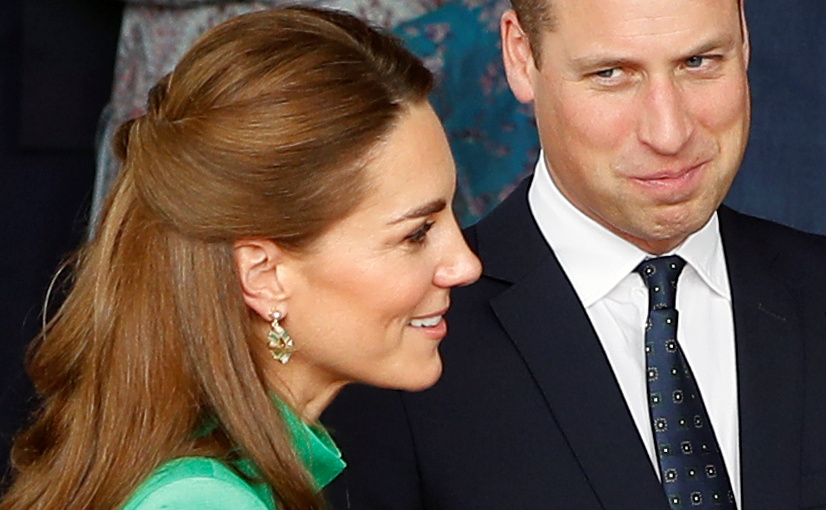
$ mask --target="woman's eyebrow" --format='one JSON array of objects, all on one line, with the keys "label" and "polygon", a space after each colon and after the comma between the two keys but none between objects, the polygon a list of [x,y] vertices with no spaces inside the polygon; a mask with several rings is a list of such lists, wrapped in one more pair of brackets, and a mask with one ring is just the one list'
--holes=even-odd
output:
[{"label": "woman's eyebrow", "polygon": [[438,199],[428,203],[421,207],[416,208],[393,220],[388,223],[390,225],[397,224],[406,220],[424,217],[444,210],[446,206],[446,201],[442,199]]}]

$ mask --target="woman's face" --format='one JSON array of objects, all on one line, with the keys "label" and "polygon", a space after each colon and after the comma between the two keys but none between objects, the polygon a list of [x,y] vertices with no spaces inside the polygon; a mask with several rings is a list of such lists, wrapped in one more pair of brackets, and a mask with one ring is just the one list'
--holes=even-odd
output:
[{"label": "woman's face", "polygon": [[332,226],[308,251],[292,257],[290,269],[282,274],[289,295],[284,304],[285,319],[281,322],[293,338],[297,349],[285,370],[303,370],[316,385],[362,382],[381,387],[416,390],[431,386],[439,377],[442,365],[437,348],[448,329],[443,317],[450,303],[449,288],[470,283],[479,278],[481,266],[464,241],[451,209],[457,174],[441,124],[429,104],[411,106],[369,159],[365,170],[370,184],[364,200],[351,215]]}]

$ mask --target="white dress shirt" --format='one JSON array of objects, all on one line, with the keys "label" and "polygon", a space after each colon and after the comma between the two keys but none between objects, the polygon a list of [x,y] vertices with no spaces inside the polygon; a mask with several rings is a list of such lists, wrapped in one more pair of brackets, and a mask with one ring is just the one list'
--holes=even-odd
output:
[{"label": "white dress shirt", "polygon": [[[587,313],[601,343],[654,468],[659,477],[657,452],[649,416],[644,345],[644,327],[648,313],[648,291],[641,277],[633,271],[638,264],[651,255],[613,233],[581,212],[566,199],[553,182],[544,160],[544,154],[540,154],[528,196],[530,209],[543,236],[551,247]],[[681,256],[687,263],[678,280],[676,306],[680,314],[677,337],[694,374],[724,458],[738,507],[742,509],[741,498],[737,383],[733,317],[730,288],[716,212],[706,225],[670,253]]]}]

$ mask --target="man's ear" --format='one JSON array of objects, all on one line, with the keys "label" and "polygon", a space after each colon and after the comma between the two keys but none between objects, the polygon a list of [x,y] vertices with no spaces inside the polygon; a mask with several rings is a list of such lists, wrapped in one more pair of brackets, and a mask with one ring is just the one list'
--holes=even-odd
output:
[{"label": "man's ear", "polygon": [[276,309],[286,315],[286,300],[288,294],[279,277],[279,269],[285,258],[285,252],[271,240],[263,239],[243,239],[235,242],[233,246],[234,260],[239,277],[244,300],[247,305],[266,321],[270,322],[270,316]]},{"label": "man's ear", "polygon": [[500,31],[503,63],[509,85],[516,99],[523,103],[531,103],[534,98],[534,87],[532,78],[537,70],[529,38],[526,32],[522,29],[521,24],[515,11],[511,9],[503,13],[500,22]]},{"label": "man's ear", "polygon": [[749,33],[744,4],[745,4],[745,0],[740,0],[739,4],[740,14],[741,33],[743,40],[743,48],[744,68],[748,70],[750,62],[750,40]]}]

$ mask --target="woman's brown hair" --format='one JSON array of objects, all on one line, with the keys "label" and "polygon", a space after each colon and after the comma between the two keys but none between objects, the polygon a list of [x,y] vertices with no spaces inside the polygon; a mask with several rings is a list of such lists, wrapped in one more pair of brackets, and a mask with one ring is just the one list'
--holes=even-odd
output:
[{"label": "woman's brown hair", "polygon": [[[361,166],[369,151],[390,131],[408,106],[425,101],[433,80],[429,72],[393,38],[372,29],[355,17],[337,12],[294,7],[243,15],[208,31],[183,58],[174,71],[151,90],[146,114],[120,127],[115,148],[124,163],[94,238],[76,254],[67,298],[36,341],[28,361],[28,370],[43,402],[31,426],[15,440],[12,457],[16,477],[0,509],[108,509],[121,507],[138,484],[165,461],[185,455],[208,455],[230,462],[240,457],[252,460],[283,510],[323,507],[310,478],[294,455],[286,428],[272,400],[261,370],[255,363],[249,342],[265,341],[255,336],[252,313],[244,304],[233,259],[232,242],[242,238],[268,238],[299,253],[358,205],[369,188]],[[196,433],[207,419],[220,425],[206,435]]]}]

